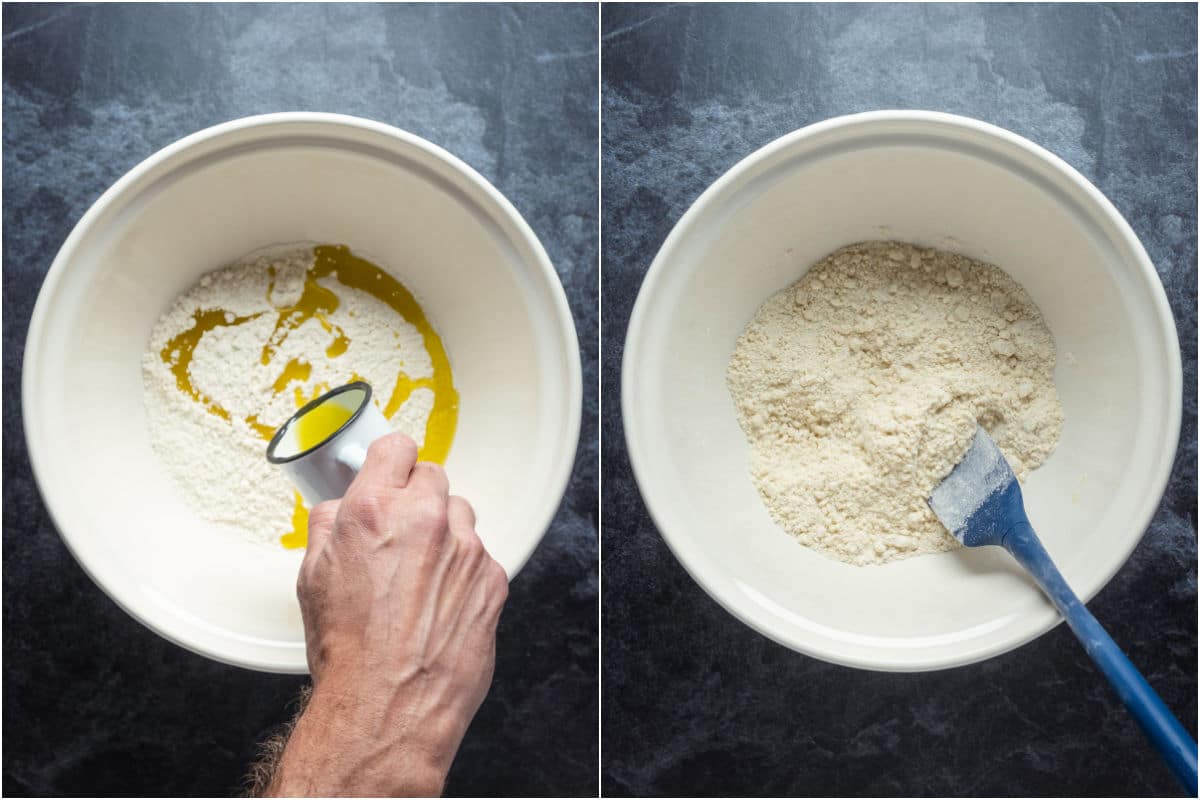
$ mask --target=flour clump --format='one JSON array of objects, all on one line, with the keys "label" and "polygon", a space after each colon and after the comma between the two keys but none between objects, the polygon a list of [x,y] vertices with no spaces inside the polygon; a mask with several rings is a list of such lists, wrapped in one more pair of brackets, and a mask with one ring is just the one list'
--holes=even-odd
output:
[{"label": "flour clump", "polygon": [[860,566],[959,547],[930,511],[925,498],[967,451],[977,424],[985,426],[1021,480],[1048,458],[1059,440],[1064,417],[1053,381],[1055,349],[1051,335],[1028,293],[1000,269],[957,254],[892,242],[870,242],[845,247],[817,263],[797,282],[770,297],[743,331],[728,365],[727,381],[740,423],[751,447],[751,477],[774,521],[803,544],[839,560]]}]

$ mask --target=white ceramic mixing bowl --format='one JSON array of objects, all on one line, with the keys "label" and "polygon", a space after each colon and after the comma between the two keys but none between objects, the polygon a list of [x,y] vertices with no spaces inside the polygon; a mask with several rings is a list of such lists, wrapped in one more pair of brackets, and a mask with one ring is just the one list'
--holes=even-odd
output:
[{"label": "white ceramic mixing bowl", "polygon": [[1030,291],[1056,340],[1059,357],[1055,378],[1067,419],[1057,451],[1024,487],[1029,516],[1072,586],[1087,600],[1123,565],[1151,519],[1168,479],[1181,423],[1181,365],[1173,319],[1156,272],[1131,228],[1099,191],[1059,158],[1010,132],[973,120],[938,113],[883,111],[832,119],[789,134],[745,158],[708,189],[675,226],[649,270],[632,315],[624,355],[622,404],[631,462],[648,509],[675,555],[703,588],[741,621],[790,648],[840,664],[884,670],[925,670],[972,662],[1012,649],[1050,629],[1060,619],[1050,604],[1002,551],[990,548],[924,556],[875,567],[851,567],[799,545],[771,521],[748,476],[748,449],[725,384],[725,368],[738,335],[764,301],[834,249],[862,240],[895,239],[953,250],[1000,266]]},{"label": "white ceramic mixing bowl", "polygon": [[160,634],[192,650],[225,662],[262,670],[300,672],[307,668],[294,586],[301,552],[266,547],[215,531],[190,511],[150,447],[143,405],[140,360],[156,318],[204,273],[266,245],[305,241],[344,244],[394,274],[419,298],[447,347],[461,401],[456,438],[446,466],[453,488],[476,507],[480,536],[511,577],[521,568],[550,523],[569,478],[580,429],[581,377],[576,334],[561,285],[536,236],[508,201],[471,168],[431,143],[387,125],[335,114],[289,113],[241,119],[191,135],[148,158],[109,189],[82,218],[57,255],[40,292],[26,342],[22,395],[26,438],[37,481],[60,533],[85,570],[123,608]]}]

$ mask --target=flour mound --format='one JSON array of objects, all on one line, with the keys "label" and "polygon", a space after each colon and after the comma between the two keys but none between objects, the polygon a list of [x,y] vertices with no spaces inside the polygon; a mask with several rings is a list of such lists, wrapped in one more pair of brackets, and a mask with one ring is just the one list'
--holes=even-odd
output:
[{"label": "flour mound", "polygon": [[[329,276],[319,282],[338,296],[340,305],[326,318],[350,339],[346,351],[332,358],[325,353],[334,335],[313,318],[291,331],[267,365],[262,364],[262,350],[272,333],[280,309],[296,304],[303,290],[306,272],[314,263],[312,246],[289,246],[271,253],[252,255],[230,266],[208,274],[175,301],[156,323],[142,358],[144,398],[152,447],[194,511],[209,522],[233,528],[256,542],[275,543],[294,526],[295,490],[279,469],[265,461],[266,441],[246,420],[250,417],[273,429],[285,422],[298,408],[297,390],[305,400],[360,376],[375,388],[377,406],[386,400],[401,370],[414,380],[432,375],[432,363],[420,332],[384,303]],[[259,316],[241,324],[216,328],[204,334],[195,348],[188,372],[194,388],[229,413],[229,420],[216,415],[181,390],[161,351],[173,337],[194,327],[196,311],[223,309],[229,318]],[[390,419],[392,429],[403,431],[421,445],[434,398],[430,390],[418,387]],[[276,388],[286,364],[293,361],[306,363],[310,373]]]},{"label": "flour mound", "polygon": [[727,383],[751,450],[751,476],[774,521],[801,543],[834,558],[856,565],[875,564],[959,547],[926,505],[929,494],[966,453],[978,422],[991,434],[1020,480],[1046,460],[1058,443],[1064,416],[1053,381],[1056,347],[1038,309],[1020,286],[998,268],[956,254],[894,242],[869,242],[845,247],[822,260],[795,283],[775,294],[762,306],[740,336],[727,368]]}]

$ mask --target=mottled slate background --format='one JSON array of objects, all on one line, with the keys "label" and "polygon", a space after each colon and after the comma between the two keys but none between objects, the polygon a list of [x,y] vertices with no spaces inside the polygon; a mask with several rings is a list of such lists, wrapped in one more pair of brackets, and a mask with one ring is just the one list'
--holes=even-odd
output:
[{"label": "mottled slate background", "polygon": [[617,400],[623,335],[641,279],[670,228],[706,186],[751,151],[794,128],[840,114],[883,108],[925,108],[969,115],[1009,128],[1060,155],[1100,187],[1132,224],[1160,272],[1177,321],[1185,368],[1183,437],[1170,487],[1144,542],[1091,607],[1193,733],[1197,709],[1196,602],[1196,6],[887,5],[713,6],[603,4],[602,13],[603,348],[603,786],[606,794],[991,795],[1148,795],[1177,793],[1172,779],[1064,626],[1014,652],[971,667],[920,675],[879,674],[829,665],[788,651],[738,623],[694,584],[664,546],[643,506],[628,467]]},{"label": "mottled slate background", "polygon": [[183,135],[229,119],[269,111],[316,110],[354,114],[391,123],[438,143],[476,168],[512,201],[541,238],[568,292],[583,350],[586,410],[577,469],[551,532],[516,581],[501,625],[495,686],[466,738],[448,783],[449,793],[472,795],[594,795],[597,787],[596,377],[597,233],[597,14],[595,6],[184,5],[127,7],[7,5],[3,8],[3,249],[3,556],[3,790],[5,794],[208,795],[235,792],[258,740],[289,715],[285,707],[303,679],[260,674],[215,664],[169,644],[127,617],[92,584],[66,551],[46,515],[29,469],[21,426],[19,387],[24,334],[42,277],[72,226],[101,192],[136,163]]}]

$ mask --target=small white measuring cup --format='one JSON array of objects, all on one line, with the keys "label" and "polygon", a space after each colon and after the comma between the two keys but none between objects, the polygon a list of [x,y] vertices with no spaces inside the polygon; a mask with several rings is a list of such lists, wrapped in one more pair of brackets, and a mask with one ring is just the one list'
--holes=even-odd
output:
[{"label": "small white measuring cup", "polygon": [[[372,389],[367,383],[358,381],[331,390],[302,407],[277,430],[268,445],[266,455],[268,462],[279,466],[294,484],[310,507],[321,502],[342,497],[364,462],[369,443],[391,432],[387,420],[372,401]],[[334,404],[351,414],[338,428],[329,431],[318,443],[303,447],[298,433],[300,420],[325,404]]]}]

